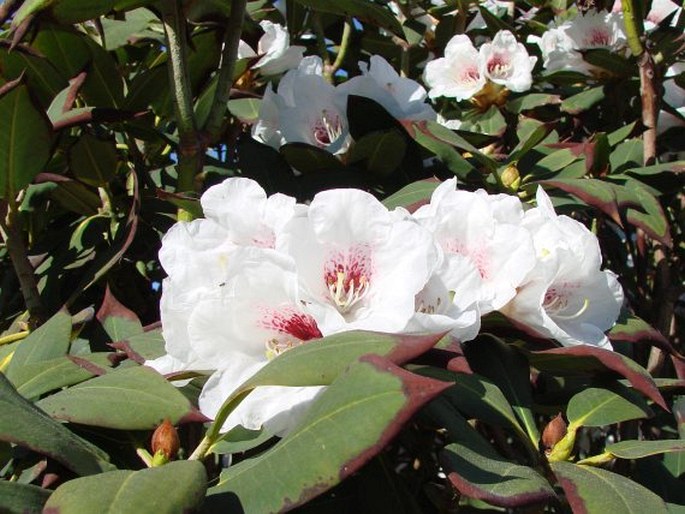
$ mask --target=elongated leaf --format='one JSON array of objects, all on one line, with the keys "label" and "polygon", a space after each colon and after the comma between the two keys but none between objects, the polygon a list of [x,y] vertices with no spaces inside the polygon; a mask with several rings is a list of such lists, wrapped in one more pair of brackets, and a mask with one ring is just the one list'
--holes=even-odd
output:
[{"label": "elongated leaf", "polygon": [[279,150],[287,162],[295,169],[303,173],[323,173],[338,170],[344,167],[342,163],[332,154],[323,149],[304,143],[289,143],[281,146]]},{"label": "elongated leaf", "polygon": [[555,187],[572,194],[587,204],[596,208],[603,212],[612,218],[617,224],[622,225],[621,217],[618,210],[617,198],[613,184],[596,179],[555,179],[542,181],[542,183]]},{"label": "elongated leaf", "polygon": [[[223,472],[219,484],[208,491],[209,510],[217,510],[222,501],[232,497],[237,499],[245,512],[278,512],[291,509],[322,493],[359,469],[385,446],[417,409],[446,388],[449,384],[417,376],[406,371],[377,356],[366,356],[347,370],[319,396],[297,428],[272,449],[261,456],[241,463]],[[263,478],[269,470],[289,470],[264,488]]]},{"label": "elongated leaf", "polygon": [[51,493],[50,491],[33,485],[4,481],[0,481],[0,511],[4,514],[41,514],[44,505]]},{"label": "elongated leaf", "polygon": [[49,514],[78,514],[91,513],[124,514],[149,512],[159,514],[172,514],[184,512],[194,512],[202,503],[206,489],[207,478],[204,466],[196,461],[177,461],[158,467],[137,471],[119,470],[90,477],[72,480],[58,487],[46,503],[44,513]]},{"label": "elongated leaf", "polygon": [[238,118],[244,123],[254,123],[259,117],[259,112],[262,100],[253,98],[243,98],[239,99],[235,99],[228,101],[227,106],[232,115]]},{"label": "elongated leaf", "polygon": [[218,454],[227,454],[240,453],[254,448],[264,443],[274,436],[263,429],[259,430],[250,430],[245,428],[240,425],[238,425],[222,435],[221,439],[210,447],[210,452]]},{"label": "elongated leaf", "polygon": [[157,372],[144,366],[120,369],[92,379],[50,396],[37,402],[38,406],[55,418],[88,425],[128,430],[142,430],[154,428],[167,417],[174,425],[185,418],[191,418],[194,414],[189,401]]},{"label": "elongated leaf", "polygon": [[572,375],[603,375],[612,372],[617,373],[626,378],[632,386],[666,410],[668,410],[667,405],[648,371],[632,360],[618,353],[611,351],[587,345],[581,345],[573,347],[557,348],[536,352],[532,352],[530,358],[533,365],[539,369],[561,374]]},{"label": "elongated leaf", "polygon": [[568,404],[567,415],[569,422],[576,426],[587,426],[591,427],[604,426],[633,419],[640,419],[650,417],[653,413],[641,396],[627,388],[619,387],[617,383],[614,387],[616,392],[607,389],[591,387],[586,389],[572,397]]},{"label": "elongated leaf", "polygon": [[443,397],[452,405],[469,418],[477,419],[494,426],[503,427],[512,429],[524,439],[529,439],[521,427],[508,401],[500,389],[486,378],[476,374],[457,373],[431,366],[419,367],[413,366],[409,368],[418,374],[446,381],[450,380],[454,382],[454,387],[447,390],[443,393]]},{"label": "elongated leaf", "polygon": [[405,207],[411,212],[421,204],[428,203],[433,192],[439,184],[438,181],[428,179],[415,182],[404,187],[381,202],[390,210],[398,207]]},{"label": "elongated leaf", "polygon": [[118,158],[114,142],[99,139],[92,135],[85,133],[79,139],[69,150],[69,162],[70,170],[76,178],[90,185],[97,187],[107,184],[115,175],[118,165]]},{"label": "elongated leaf", "polygon": [[579,114],[588,109],[605,98],[605,92],[603,86],[598,86],[569,97],[562,101],[561,106],[562,111],[572,114]]},{"label": "elongated leaf", "polygon": [[61,424],[49,418],[46,414],[19,395],[4,375],[0,374],[0,410],[2,414],[0,418],[0,440],[14,443],[28,448],[59,461],[67,467],[80,475],[86,475],[98,473],[112,469],[106,454],[91,444],[75,435]]},{"label": "elongated leaf", "polygon": [[374,3],[362,0],[340,0],[333,2],[325,0],[296,0],[297,3],[311,8],[318,12],[329,13],[344,16],[350,16],[379,27],[385,28],[401,38],[404,38],[404,33],[402,27],[395,16],[388,10]]},{"label": "elongated leaf", "polygon": [[383,176],[387,176],[399,167],[405,155],[407,143],[406,142],[406,136],[401,133],[396,129],[372,132],[363,135],[351,148],[347,156],[348,163],[354,163],[360,161],[365,160],[366,168],[373,173]]},{"label": "elongated leaf", "polygon": [[566,462],[552,462],[550,465],[564,491],[574,513],[612,512],[626,514],[664,514],[668,512],[662,499],[648,489],[625,477],[597,467],[581,466]]},{"label": "elongated leaf", "polygon": [[49,106],[52,100],[67,84],[63,77],[51,64],[48,60],[38,55],[24,45],[19,45],[10,51],[4,47],[0,47],[0,67],[3,71],[2,76],[7,79],[15,79],[25,73],[27,85],[39,101],[43,108]]},{"label": "elongated leaf", "polygon": [[165,342],[161,330],[154,330],[130,336],[125,339],[109,344],[113,347],[126,353],[127,357],[135,362],[142,364],[147,360],[151,360],[162,356],[166,354],[165,347]]},{"label": "elongated leaf", "polygon": [[68,354],[72,325],[72,318],[68,312],[61,310],[19,344],[15,352],[7,372],[7,377],[14,382],[17,371],[25,365],[48,360]]},{"label": "elongated leaf", "polygon": [[529,467],[514,463],[499,456],[492,450],[484,452],[482,446],[475,450],[463,444],[450,444],[440,453],[440,461],[453,485],[463,494],[469,497],[485,501],[491,504],[503,507],[514,508],[549,500],[555,498],[555,493],[545,478]]},{"label": "elongated leaf", "polygon": [[40,172],[50,156],[51,132],[51,127],[47,118],[34,104],[29,94],[28,88],[22,84],[0,96],[0,162],[0,197],[5,198],[14,197],[19,191],[30,183],[36,175]]},{"label": "elongated leaf", "polygon": [[13,383],[21,395],[28,399],[36,398],[45,393],[82,382],[96,375],[104,374],[104,369],[111,365],[108,359],[112,354],[103,352],[76,359],[64,356],[48,360],[26,364],[17,370],[12,379]]},{"label": "elongated leaf", "polygon": [[660,332],[652,327],[646,322],[638,317],[627,312],[622,312],[619,317],[614,326],[607,334],[611,340],[632,342],[649,341],[670,353],[674,350],[668,339],[663,336]]},{"label": "elongated leaf", "polygon": [[616,457],[627,459],[636,459],[664,453],[681,452],[685,452],[685,440],[655,440],[651,441],[629,440],[619,442],[605,446],[605,451]]},{"label": "elongated leaf", "polygon": [[499,387],[511,405],[514,411],[525,427],[533,444],[537,446],[540,436],[531,410],[532,402],[532,392],[530,380],[530,367],[525,357],[502,341],[492,336],[481,336],[475,340],[463,345],[464,352],[471,367],[474,371],[488,378]]},{"label": "elongated leaf", "polygon": [[96,316],[110,338],[114,341],[120,341],[143,333],[143,327],[137,315],[118,301],[107,286],[104,300]]}]

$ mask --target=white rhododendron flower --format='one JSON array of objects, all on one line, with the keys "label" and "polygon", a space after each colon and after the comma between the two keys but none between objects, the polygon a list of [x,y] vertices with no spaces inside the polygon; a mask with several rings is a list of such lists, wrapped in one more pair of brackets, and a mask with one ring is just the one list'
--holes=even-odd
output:
[{"label": "white rhododendron flower", "polygon": [[576,71],[589,74],[596,68],[582,59],[580,51],[589,49],[602,48],[614,51],[621,51],[625,48],[626,42],[622,13],[597,12],[593,9],[585,13],[565,22],[560,26],[550,28],[541,38],[533,36],[529,37],[529,41],[537,43],[542,51],[544,68],[550,71],[565,70]]},{"label": "white rhododendron flower", "polygon": [[[652,31],[665,19],[672,14],[676,13],[671,22],[671,26],[675,26],[678,17],[682,9],[680,6],[671,0],[652,0],[650,10],[647,14],[644,21],[644,29],[647,31]],[[622,13],[622,5],[621,0],[615,0],[612,10],[613,13]]]},{"label": "white rhododendron flower", "polygon": [[510,31],[504,30],[497,33],[492,42],[483,44],[480,49],[479,56],[482,64],[483,74],[486,78],[493,82],[504,86],[508,89],[515,92],[522,92],[530,89],[532,82],[532,70],[537,60],[537,57],[530,57],[522,43],[517,42],[516,38]]},{"label": "white rhododendron flower", "polygon": [[[317,324],[298,296],[297,277],[292,259],[275,251],[251,247],[238,249],[232,257],[225,281],[219,289],[218,294],[199,299],[188,319],[188,330],[191,346],[203,360],[213,362],[219,371],[211,377],[203,389],[199,402],[200,408],[205,415],[214,416],[227,396],[272,359],[293,347],[322,336]],[[227,430],[238,424],[250,429],[258,429],[263,425],[272,433],[281,434],[289,430],[296,421],[293,411],[297,406],[314,398],[321,388],[315,387],[270,387],[258,389],[249,395],[231,415],[222,429]]]},{"label": "white rhododendron flower", "polygon": [[267,198],[267,194],[259,184],[253,180],[241,177],[233,177],[210,188],[202,195],[201,203],[205,216],[223,227],[227,232],[227,236],[236,245],[274,248],[278,234],[292,217],[306,212],[306,206],[297,205],[295,199],[281,193],[277,193]]},{"label": "white rhododendron flower", "polygon": [[537,189],[537,207],[526,212],[524,226],[532,233],[537,259],[537,264],[511,302],[500,311],[524,328],[538,335],[555,339],[565,346],[588,344],[610,349],[610,343],[604,332],[613,326],[619,314],[623,300],[623,291],[612,271],[601,271],[601,255],[598,240],[583,224],[566,216],[556,214],[550,200],[542,188]]},{"label": "white rhododendron flower", "polygon": [[461,34],[451,38],[445,49],[445,56],[434,60],[427,63],[424,74],[424,81],[429,87],[429,98],[434,99],[440,97],[454,98],[459,101],[470,98],[480,91],[486,83],[486,79],[482,71],[478,52],[467,35]]},{"label": "white rhododendron flower", "polygon": [[286,229],[284,251],[294,258],[298,269],[303,301],[310,303],[309,308],[323,331],[336,332],[341,330],[362,329],[389,332],[400,332],[415,312],[415,296],[424,287],[438,262],[438,251],[429,232],[413,221],[394,215],[370,194],[355,189],[341,189],[321,192],[315,196],[310,205],[307,217],[293,218]]},{"label": "white rhododendron flower", "polygon": [[[516,197],[505,195],[489,195],[484,191],[472,192],[455,190],[456,179],[451,179],[442,183],[433,193],[430,204],[421,207],[413,215],[432,232],[445,253],[446,264],[441,270],[441,278],[449,290],[458,291],[462,302],[477,301],[481,315],[499,309],[515,296],[517,288],[536,263],[532,240],[527,230],[522,227],[523,211],[520,201]],[[478,287],[463,287],[465,281],[472,283],[474,276]]]},{"label": "white rhododendron flower", "polygon": [[275,148],[287,143],[300,142],[319,147],[335,154],[345,152],[350,142],[345,111],[345,95],[322,77],[323,63],[319,57],[310,56],[303,59],[297,69],[287,72],[280,82],[276,93],[269,87],[266,91],[260,108],[259,119],[252,129],[253,137]]},{"label": "white rhododendron flower", "polygon": [[282,25],[271,22],[267,20],[260,21],[260,26],[264,32],[258,43],[257,52],[256,52],[242,40],[239,43],[238,54],[238,58],[244,58],[262,56],[253,67],[260,70],[263,75],[277,75],[291,69],[297,68],[303,57],[304,52],[306,48],[302,46],[290,46],[289,33]]},{"label": "white rhododendron flower", "polygon": [[363,75],[354,77],[340,85],[339,89],[345,93],[369,98],[379,103],[393,116],[398,119],[417,120],[436,120],[436,114],[432,107],[426,103],[427,92],[420,84],[413,80],[399,76],[393,67],[381,56],[373,55],[370,59],[370,66],[362,62],[358,63]]}]

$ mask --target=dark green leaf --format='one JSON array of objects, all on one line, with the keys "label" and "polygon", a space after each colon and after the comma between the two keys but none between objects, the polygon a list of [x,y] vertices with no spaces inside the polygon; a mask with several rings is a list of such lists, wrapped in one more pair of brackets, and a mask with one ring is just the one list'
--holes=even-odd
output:
[{"label": "dark green leaf", "polygon": [[475,450],[466,445],[454,443],[447,446],[440,454],[440,461],[452,484],[465,496],[481,500],[493,505],[510,508],[514,508],[554,499],[555,493],[545,478],[529,467],[517,464],[501,457],[492,449],[486,452],[480,446]]},{"label": "dark green leaf", "polygon": [[111,469],[107,455],[96,447],[75,435],[63,425],[51,419],[46,414],[19,395],[4,375],[0,373],[0,409],[2,413],[0,417],[0,440],[9,442],[26,447],[56,460],[80,475],[96,474]]},{"label": "dark green leaf", "polygon": [[[222,474],[219,484],[208,491],[209,510],[217,511],[220,504],[225,511],[226,505],[220,502],[232,498],[238,501],[245,512],[275,512],[293,508],[320,494],[355,472],[383,448],[418,408],[442,391],[448,384],[414,375],[377,356],[367,356],[351,366],[318,397],[301,422],[290,434],[272,449],[259,457],[245,461],[230,468]],[[287,470],[265,488],[263,478],[265,473],[275,469]]]},{"label": "dark green leaf", "polygon": [[566,413],[569,422],[576,426],[587,426],[591,427],[604,426],[629,420],[648,418],[654,414],[641,396],[629,389],[615,384],[611,390],[602,388],[590,387],[573,396],[569,402]]},{"label": "dark green leaf", "polygon": [[383,176],[388,176],[399,167],[405,155],[406,149],[406,136],[395,129],[385,131],[373,132],[368,133],[363,136],[352,145],[347,156],[347,163],[355,163],[359,161],[365,161],[366,167],[370,172]]},{"label": "dark green leaf", "polygon": [[590,108],[605,98],[605,92],[603,86],[598,86],[576,94],[563,100],[561,104],[561,110],[572,114],[578,114]]},{"label": "dark green leaf", "polygon": [[331,153],[323,149],[304,143],[288,143],[281,146],[279,151],[290,165],[295,169],[303,173],[325,173],[343,168],[342,163]]},{"label": "dark green leaf", "polygon": [[143,334],[143,328],[137,315],[118,301],[111,292],[108,286],[105,292],[105,297],[96,317],[101,324],[112,341],[120,341],[139,334]]},{"label": "dark green leaf", "polygon": [[626,514],[665,514],[667,510],[663,500],[649,490],[626,477],[622,476],[600,468],[578,465],[566,462],[551,462],[551,467],[564,491],[573,511],[578,513],[611,512]]},{"label": "dark green leaf", "polygon": [[137,366],[117,370],[81,383],[36,402],[38,406],[53,417],[62,420],[88,425],[127,430],[143,430],[155,428],[167,417],[175,424],[187,417],[193,417],[193,409],[188,400],[174,386],[170,384],[157,372],[144,366]]},{"label": "dark green leaf", "polygon": [[43,511],[43,506],[50,495],[51,491],[32,485],[1,480],[0,483],[0,511],[4,514],[39,514]]},{"label": "dark green leaf", "polygon": [[255,448],[271,439],[274,436],[263,429],[257,430],[250,430],[245,428],[240,425],[238,425],[222,435],[220,440],[215,443],[210,447],[209,451],[216,454],[227,454],[240,453]]},{"label": "dark green leaf", "polygon": [[4,198],[15,197],[20,190],[29,184],[38,173],[42,171],[50,155],[51,135],[51,127],[44,113],[34,105],[27,87],[23,85],[19,85],[0,97],[0,163],[0,197]]},{"label": "dark green leaf", "polygon": [[185,512],[194,512],[202,503],[207,485],[206,473],[203,465],[196,461],[177,461],[158,467],[137,471],[119,470],[90,477],[81,478],[69,481],[57,488],[45,505],[45,513],[79,514],[100,512],[110,514],[154,513],[159,514],[173,514]]},{"label": "dark green leaf", "polygon": [[605,451],[616,457],[624,459],[637,459],[658,454],[674,452],[685,452],[685,440],[652,440],[648,441],[642,440],[625,440],[620,442],[605,446]]},{"label": "dark green leaf", "polygon": [[69,166],[74,177],[89,185],[97,187],[105,185],[114,177],[118,166],[118,157],[114,141],[109,141],[100,139],[88,133],[84,133],[73,146],[69,149]]},{"label": "dark green leaf", "polygon": [[387,208],[391,210],[397,207],[403,207],[411,209],[412,206],[421,203],[428,203],[432,194],[439,184],[439,182],[432,180],[423,180],[415,182],[404,187],[386,199],[382,202]]}]

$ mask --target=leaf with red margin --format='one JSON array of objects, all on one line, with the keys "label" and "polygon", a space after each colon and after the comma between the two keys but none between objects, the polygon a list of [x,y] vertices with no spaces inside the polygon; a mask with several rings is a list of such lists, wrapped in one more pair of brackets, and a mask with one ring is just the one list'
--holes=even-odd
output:
[{"label": "leaf with red margin", "polygon": [[[415,375],[378,356],[368,355],[355,362],[316,399],[303,419],[294,430],[272,449],[256,458],[241,462],[222,473],[219,484],[209,489],[206,506],[210,512],[226,511],[226,503],[239,501],[244,512],[284,512],[303,504],[332,487],[354,473],[386,446],[418,409],[447,388],[451,384]],[[280,470],[278,477],[268,481],[266,488],[264,477],[273,476],[274,470]]]},{"label": "leaf with red margin", "polygon": [[137,178],[135,173],[131,172],[129,176],[132,183],[132,202],[126,222],[124,226],[120,225],[114,240],[111,246],[107,251],[103,251],[96,259],[94,263],[84,274],[79,284],[65,303],[67,307],[73,303],[80,295],[81,293],[92,285],[119,261],[133,241],[137,230],[138,220],[138,212],[140,204],[139,192]]},{"label": "leaf with red margin", "polygon": [[125,353],[127,357],[137,363],[142,364],[147,360],[151,360],[162,356],[166,354],[164,341],[161,330],[158,329],[130,336],[125,340],[110,343],[110,346]]},{"label": "leaf with red margin", "polygon": [[668,339],[642,319],[623,310],[620,314],[614,326],[607,334],[611,341],[624,341],[632,343],[638,343],[642,341],[647,341],[672,355],[676,351]]},{"label": "leaf with red margin", "polygon": [[605,373],[609,371],[617,373],[627,379],[633,388],[639,391],[663,408],[668,411],[668,407],[650,374],[641,366],[625,356],[615,352],[587,345],[580,345],[571,347],[556,348],[549,350],[530,352],[529,357],[532,365],[539,370],[553,373],[569,375],[588,374],[592,375]]},{"label": "leaf with red margin", "polygon": [[587,204],[598,209],[606,214],[621,227],[622,224],[618,208],[617,198],[614,185],[598,179],[555,179],[542,181],[539,183],[552,186],[562,190],[575,196]]},{"label": "leaf with red margin", "polygon": [[406,186],[382,201],[387,208],[391,210],[397,207],[402,207],[407,208],[409,212],[413,212],[421,206],[429,203],[432,194],[440,183],[438,179],[433,178],[414,182]]},{"label": "leaf with red margin", "polygon": [[461,444],[455,443],[447,446],[440,454],[440,461],[450,481],[463,495],[484,501],[493,505],[509,508],[515,508],[552,500],[556,495],[546,479],[532,468],[514,463],[499,456],[491,447],[479,445],[477,449]]},{"label": "leaf with red margin", "polygon": [[136,314],[118,301],[111,292],[109,285],[107,285],[103,301],[100,308],[97,313],[96,317],[103,327],[105,331],[112,341],[120,341],[135,335],[142,334],[143,330],[142,324]]},{"label": "leaf with red margin", "polygon": [[668,512],[666,505],[661,498],[649,490],[626,477],[597,467],[583,466],[561,461],[549,463],[566,495],[568,501],[574,514],[587,514],[603,512],[629,514],[664,514]]}]

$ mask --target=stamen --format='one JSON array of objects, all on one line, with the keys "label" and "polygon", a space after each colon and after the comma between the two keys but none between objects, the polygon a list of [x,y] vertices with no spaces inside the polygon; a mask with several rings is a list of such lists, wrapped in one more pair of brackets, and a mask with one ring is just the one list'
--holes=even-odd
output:
[{"label": "stamen", "polygon": [[569,315],[564,315],[556,313],[553,317],[563,320],[570,320],[579,318],[584,312],[588,309],[590,302],[588,298],[584,298],[583,304],[579,310],[573,314]]}]

